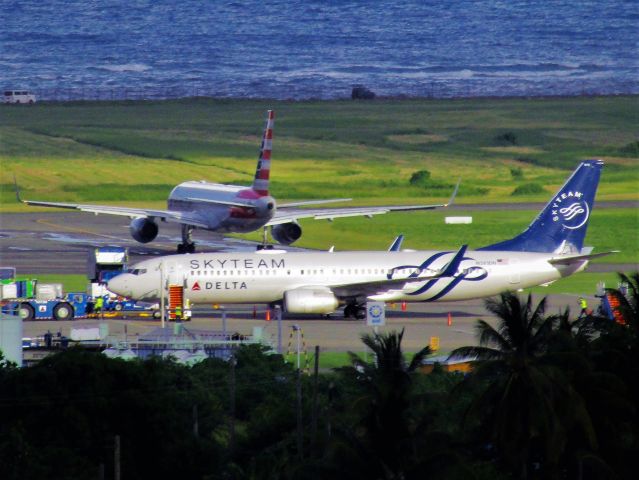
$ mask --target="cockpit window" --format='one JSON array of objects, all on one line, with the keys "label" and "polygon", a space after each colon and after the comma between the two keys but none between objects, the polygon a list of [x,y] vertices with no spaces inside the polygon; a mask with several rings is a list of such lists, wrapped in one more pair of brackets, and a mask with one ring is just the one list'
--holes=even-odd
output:
[{"label": "cockpit window", "polygon": [[130,271],[131,274],[136,275],[142,275],[146,273],[147,271],[147,269],[134,269]]}]

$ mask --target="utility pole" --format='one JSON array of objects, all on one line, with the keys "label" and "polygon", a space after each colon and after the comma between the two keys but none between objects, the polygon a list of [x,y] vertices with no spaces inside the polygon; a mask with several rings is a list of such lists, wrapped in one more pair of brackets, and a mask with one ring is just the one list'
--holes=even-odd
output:
[{"label": "utility pole", "polygon": [[277,350],[278,354],[282,355],[282,307],[276,304],[275,308],[276,312],[277,324]]},{"label": "utility pole", "polygon": [[236,365],[236,359],[234,355],[230,359],[230,377],[229,392],[230,396],[229,415],[229,452],[233,452],[235,444],[235,417],[236,383],[235,369]]},{"label": "utility pole", "polygon": [[318,419],[318,384],[319,362],[320,348],[318,344],[315,348],[314,373],[313,390],[312,413],[311,432],[311,456],[315,450],[316,444],[317,427]]},{"label": "utility pole", "polygon": [[297,373],[297,383],[296,387],[297,393],[297,447],[298,453],[300,460],[303,460],[303,440],[302,407],[302,396],[301,379],[302,375],[301,370],[298,366]]},{"label": "utility pole", "polygon": [[297,324],[292,326],[292,328],[296,333],[296,365],[298,370],[302,369],[301,368],[300,357],[300,353],[301,346],[300,341],[301,331],[301,327]]},{"label": "utility pole", "polygon": [[114,443],[114,480],[121,480],[120,455],[120,436],[115,434]]},{"label": "utility pole", "polygon": [[225,341],[227,340],[226,336],[227,332],[227,316],[226,309],[223,307],[221,307],[222,311],[222,322],[223,336]]},{"label": "utility pole", "polygon": [[198,413],[198,409],[197,404],[195,404],[192,411],[193,415],[193,433],[195,438],[199,437],[199,430]]}]

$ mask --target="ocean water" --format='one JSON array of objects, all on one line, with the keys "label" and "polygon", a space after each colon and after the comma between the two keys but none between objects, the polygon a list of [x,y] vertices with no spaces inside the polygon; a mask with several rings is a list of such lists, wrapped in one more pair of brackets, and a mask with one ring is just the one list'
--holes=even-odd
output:
[{"label": "ocean water", "polygon": [[226,2],[194,0],[64,1],[39,0],[0,0],[0,89],[31,89],[44,98],[154,98],[196,95],[282,99],[347,98],[354,84],[363,84],[381,96],[526,96],[639,93],[639,1],[516,1],[460,0],[448,2],[424,0],[344,1],[278,0],[267,2],[253,0]]}]

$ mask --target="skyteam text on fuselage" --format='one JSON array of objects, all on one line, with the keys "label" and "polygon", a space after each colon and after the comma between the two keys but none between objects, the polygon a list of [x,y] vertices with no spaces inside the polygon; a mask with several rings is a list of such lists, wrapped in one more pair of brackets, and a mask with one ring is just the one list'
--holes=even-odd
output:
[{"label": "skyteam text on fuselage", "polygon": [[72,209],[99,214],[119,215],[131,218],[130,234],[137,242],[146,243],[153,241],[159,233],[158,221],[182,224],[182,242],[178,246],[178,253],[192,253],[196,249],[191,235],[194,228],[222,233],[247,233],[263,228],[266,242],[266,228],[270,226],[273,239],[282,245],[289,245],[301,237],[302,229],[297,220],[305,218],[328,219],[357,216],[370,216],[396,211],[424,210],[447,206],[453,202],[457,189],[453,193],[448,203],[433,205],[421,205],[321,208],[297,208],[313,205],[352,200],[347,198],[343,199],[311,200],[277,205],[276,201],[269,193],[271,158],[274,118],[273,110],[269,110],[263,135],[254,180],[252,186],[242,186],[211,183],[204,181],[187,181],[176,186],[169,195],[166,210],[162,210],[27,200],[22,201],[16,181],[16,195],[19,201],[29,205]]},{"label": "skyteam text on fuselage", "polygon": [[252,253],[207,253],[167,256],[138,263],[130,272],[119,275],[109,282],[108,288],[115,293],[140,300],[155,300],[160,297],[162,285],[171,284],[184,285],[184,296],[194,304],[231,303],[282,303],[286,312],[328,314],[345,304],[345,315],[359,316],[366,300],[419,302],[450,301],[492,296],[504,291],[529,287],[549,283],[582,270],[590,259],[610,253],[591,254],[592,249],[583,245],[603,162],[598,160],[582,162],[564,185],[523,233],[509,240],[470,251],[465,245],[456,250],[434,251],[381,251],[313,252],[287,252],[279,250],[263,250]]}]

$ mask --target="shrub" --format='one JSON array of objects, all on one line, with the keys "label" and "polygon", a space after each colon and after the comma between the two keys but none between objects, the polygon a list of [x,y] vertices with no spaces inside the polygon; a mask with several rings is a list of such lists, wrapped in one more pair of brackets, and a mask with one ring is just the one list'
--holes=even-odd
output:
[{"label": "shrub", "polygon": [[409,181],[410,185],[424,187],[429,186],[431,174],[428,170],[419,170],[421,171],[414,172],[411,177]]},{"label": "shrub", "polygon": [[619,149],[619,153],[623,154],[627,154],[631,156],[639,156],[639,141],[635,141],[627,144]]},{"label": "shrub", "polygon": [[523,170],[519,167],[512,167],[510,170],[511,175],[514,180],[519,180],[523,179]]},{"label": "shrub", "polygon": [[517,145],[517,138],[514,132],[509,131],[499,135],[498,135],[494,137],[494,141],[499,144],[504,144]]}]

